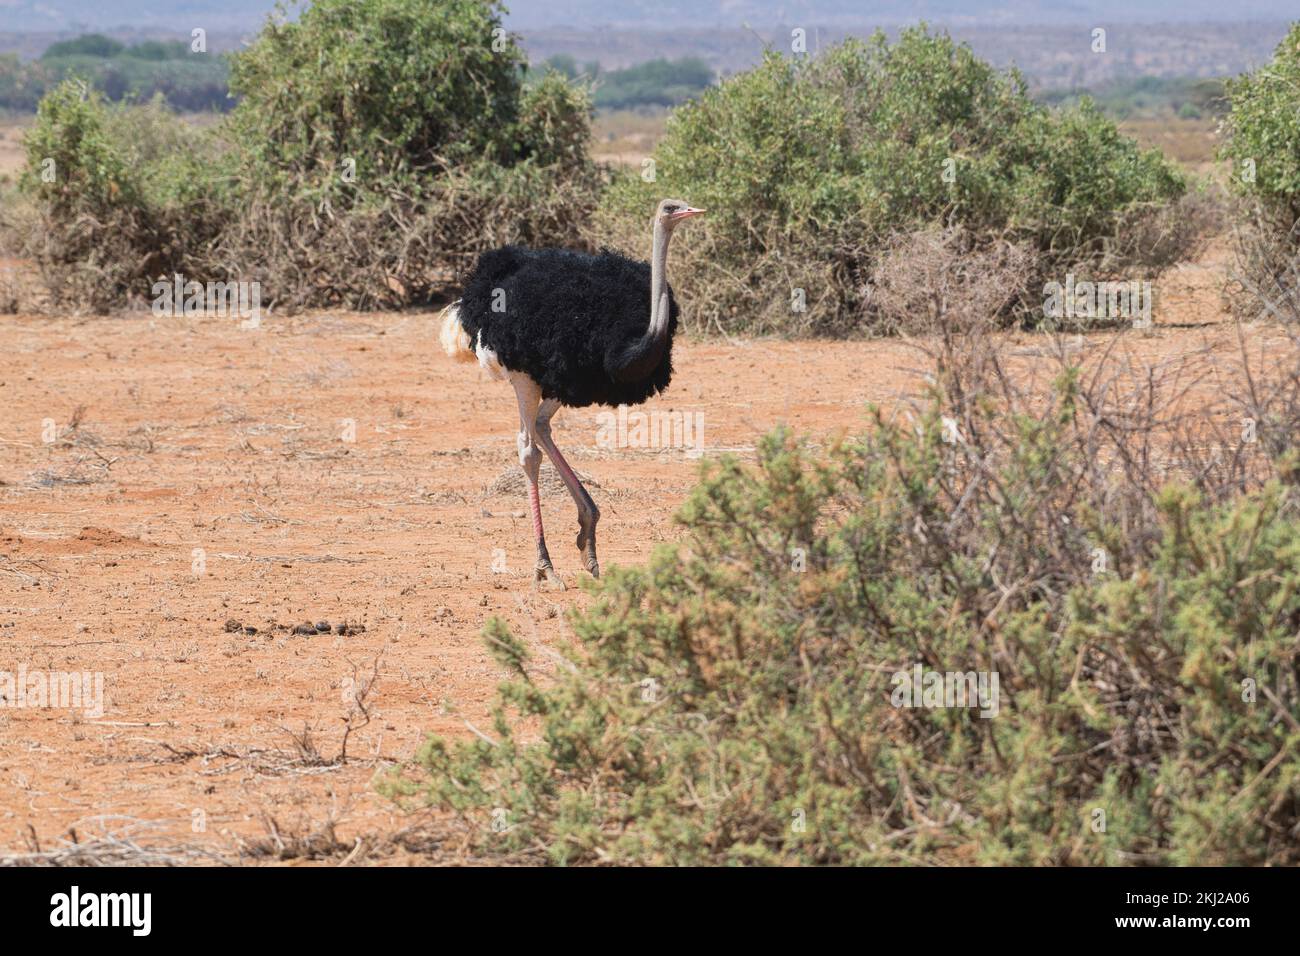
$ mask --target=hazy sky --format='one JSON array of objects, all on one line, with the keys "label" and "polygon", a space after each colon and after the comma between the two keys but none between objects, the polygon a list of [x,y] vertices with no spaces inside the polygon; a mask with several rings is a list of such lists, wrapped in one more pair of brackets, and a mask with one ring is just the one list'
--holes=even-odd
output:
[{"label": "hazy sky", "polygon": [[509,21],[516,27],[556,26],[562,20],[579,26],[604,22],[635,22],[642,25],[701,27],[713,24],[833,23],[896,23],[925,18],[933,21],[1037,24],[1154,21],[1185,22],[1211,20],[1280,19],[1300,18],[1300,0],[1249,0],[1243,3],[1226,3],[1222,0],[511,0]]},{"label": "hazy sky", "polygon": [[[762,27],[777,24],[871,25],[907,22],[923,17],[933,22],[1043,24],[1161,21],[1175,22],[1300,18],[1300,0],[1248,0],[1232,4],[1221,0],[508,0],[510,26],[521,29],[566,25],[593,30],[602,25],[695,29],[717,25]],[[273,0],[0,0],[0,29],[13,31],[103,29],[119,26],[147,26],[187,32],[195,26],[224,30],[257,28],[273,6]]]}]

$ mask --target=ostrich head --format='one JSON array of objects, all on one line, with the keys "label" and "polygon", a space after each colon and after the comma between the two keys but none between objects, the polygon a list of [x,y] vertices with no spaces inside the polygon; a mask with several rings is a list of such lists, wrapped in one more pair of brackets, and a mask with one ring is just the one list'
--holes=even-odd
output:
[{"label": "ostrich head", "polygon": [[671,230],[679,223],[695,216],[702,214],[704,210],[693,207],[684,201],[677,199],[665,199],[659,203],[655,216],[655,225],[662,225],[666,230]]}]

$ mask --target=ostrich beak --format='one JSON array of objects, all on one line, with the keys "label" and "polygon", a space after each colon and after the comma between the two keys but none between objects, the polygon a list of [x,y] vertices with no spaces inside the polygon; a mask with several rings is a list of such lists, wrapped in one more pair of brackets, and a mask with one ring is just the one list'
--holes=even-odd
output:
[{"label": "ostrich beak", "polygon": [[694,216],[703,214],[706,210],[693,207],[689,207],[673,214],[668,218],[674,222],[690,218]]}]

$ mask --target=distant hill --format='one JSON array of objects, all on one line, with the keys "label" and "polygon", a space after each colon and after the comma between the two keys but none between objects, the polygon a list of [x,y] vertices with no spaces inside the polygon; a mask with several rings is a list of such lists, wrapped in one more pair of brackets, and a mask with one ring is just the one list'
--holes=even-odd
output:
[{"label": "distant hill", "polygon": [[[1285,33],[1287,18],[1300,18],[1295,0],[1251,0],[1249,6],[1208,0],[876,0],[507,0],[509,26],[522,35],[523,45],[534,64],[555,56],[568,56],[581,63],[597,62],[603,70],[619,70],[658,59],[699,58],[721,76],[751,67],[759,60],[766,43],[788,51],[791,25],[805,26],[810,52],[881,26],[891,31],[922,16],[947,30],[997,67],[1018,66],[1036,89],[1075,90],[1131,81],[1136,78],[1219,77],[1234,75],[1266,62]],[[257,31],[274,5],[267,0],[0,0],[0,53],[16,53],[23,61],[38,58],[49,44],[95,30],[127,43],[150,39],[187,39],[195,26],[207,29],[209,52],[235,51]],[[1107,28],[1107,53],[1094,55],[1089,44],[1093,26]]]},{"label": "distant hill", "polygon": [[254,30],[263,22],[274,6],[273,0],[0,0],[0,30],[20,32],[74,31],[104,30],[116,27],[146,27],[174,32],[186,32],[198,26],[207,30],[238,31]]},{"label": "distant hill", "polygon": [[508,3],[511,12],[508,22],[516,28],[593,27],[603,25],[668,29],[750,25],[759,27],[777,24],[818,24],[830,26],[894,25],[923,19],[938,23],[1045,25],[1075,23],[1104,26],[1108,23],[1160,22],[1181,23],[1300,18],[1300,9],[1294,0],[1250,0],[1249,4],[1231,4],[1216,0],[953,0],[516,0]]},{"label": "distant hill", "polygon": [[[1236,75],[1266,62],[1286,32],[1285,20],[1268,23],[1172,24],[1153,26],[1117,23],[1107,27],[1107,51],[1103,54],[1092,53],[1090,27],[949,24],[953,37],[969,43],[977,54],[1001,68],[1017,66],[1035,88],[1071,89],[1086,88],[1144,77],[1220,77]],[[535,62],[565,53],[580,62],[598,61],[604,69],[618,69],[657,58],[699,57],[723,75],[752,67],[761,57],[765,44],[788,51],[789,32],[775,27],[764,29],[698,29],[674,31],[611,29],[601,32],[558,28],[521,30],[524,46]],[[865,35],[871,28],[827,27],[807,29],[807,46],[810,53],[835,43],[850,34]]]}]

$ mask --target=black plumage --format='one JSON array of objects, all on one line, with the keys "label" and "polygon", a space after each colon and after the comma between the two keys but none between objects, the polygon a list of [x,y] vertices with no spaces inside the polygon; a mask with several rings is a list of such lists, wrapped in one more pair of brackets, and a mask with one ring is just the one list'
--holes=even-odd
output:
[{"label": "black plumage", "polygon": [[672,373],[671,348],[678,321],[678,308],[669,288],[670,311],[666,343],[658,360],[649,369],[638,368],[657,351],[646,338],[651,312],[651,266],[608,250],[594,255],[574,251],[507,246],[481,254],[465,286],[459,306],[459,322],[473,344],[489,348],[505,368],[529,375],[539,386],[543,396],[569,406],[637,404],[668,387]]},{"label": "black plumage", "polygon": [[535,250],[510,245],[480,255],[459,301],[443,311],[440,338],[445,353],[455,361],[477,362],[496,376],[504,371],[515,392],[519,416],[517,448],[527,482],[537,554],[533,580],[538,586],[565,587],[553,566],[545,540],[538,482],[542,455],[549,457],[578,508],[579,532],[575,542],[591,575],[600,576],[595,533],[601,512],[553,440],[550,422],[560,406],[639,404],[668,386],[672,373],[672,340],[678,324],[678,309],[666,280],[668,244],[676,225],[705,212],[677,199],[661,200],[653,219],[652,264],[642,263],[607,250],[596,255],[564,250]]}]

